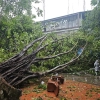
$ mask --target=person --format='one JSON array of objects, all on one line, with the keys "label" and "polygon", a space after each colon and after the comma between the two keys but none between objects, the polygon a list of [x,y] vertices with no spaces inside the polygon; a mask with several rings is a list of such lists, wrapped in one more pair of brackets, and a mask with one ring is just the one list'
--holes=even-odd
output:
[{"label": "person", "polygon": [[100,64],[99,63],[99,59],[97,59],[94,64],[95,70],[95,74],[98,75]]},{"label": "person", "polygon": [[83,47],[80,47],[77,52],[78,56],[82,54],[81,53],[83,52]]}]

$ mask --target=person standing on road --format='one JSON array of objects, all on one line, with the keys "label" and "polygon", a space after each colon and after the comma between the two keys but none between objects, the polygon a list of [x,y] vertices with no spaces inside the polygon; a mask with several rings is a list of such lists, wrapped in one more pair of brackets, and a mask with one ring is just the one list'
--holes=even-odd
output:
[{"label": "person standing on road", "polygon": [[95,70],[95,74],[98,75],[100,64],[99,63],[99,59],[97,59],[94,64]]}]

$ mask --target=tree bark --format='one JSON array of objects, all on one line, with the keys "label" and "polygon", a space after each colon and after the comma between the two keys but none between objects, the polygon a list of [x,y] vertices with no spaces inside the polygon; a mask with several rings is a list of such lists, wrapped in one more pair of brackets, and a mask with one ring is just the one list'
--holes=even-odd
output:
[{"label": "tree bark", "polygon": [[15,88],[10,85],[0,76],[0,100],[19,100],[19,98],[21,95],[21,90]]}]

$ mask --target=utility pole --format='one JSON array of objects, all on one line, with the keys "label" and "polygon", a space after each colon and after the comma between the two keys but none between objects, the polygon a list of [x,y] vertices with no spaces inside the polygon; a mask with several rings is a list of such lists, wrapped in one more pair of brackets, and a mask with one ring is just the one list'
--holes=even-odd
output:
[{"label": "utility pole", "polygon": [[83,11],[85,11],[85,0],[83,0]]},{"label": "utility pole", "polygon": [[68,9],[67,14],[69,14],[69,0],[68,1]]},{"label": "utility pole", "polygon": [[43,20],[45,20],[45,0],[43,0]]},{"label": "utility pole", "polygon": [[46,32],[46,28],[45,21],[45,0],[43,0],[43,17],[44,24],[43,27],[44,25],[43,29],[45,33]]}]

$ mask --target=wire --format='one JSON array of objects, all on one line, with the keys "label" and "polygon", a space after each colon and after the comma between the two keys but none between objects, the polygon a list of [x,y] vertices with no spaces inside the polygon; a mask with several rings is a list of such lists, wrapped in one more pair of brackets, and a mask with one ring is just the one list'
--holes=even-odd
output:
[{"label": "wire", "polygon": [[45,0],[43,0],[43,20],[45,20]]},{"label": "wire", "polygon": [[85,11],[85,0],[83,0],[83,11]]}]

